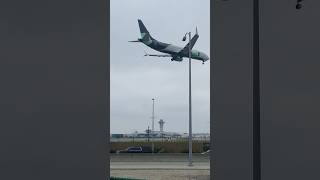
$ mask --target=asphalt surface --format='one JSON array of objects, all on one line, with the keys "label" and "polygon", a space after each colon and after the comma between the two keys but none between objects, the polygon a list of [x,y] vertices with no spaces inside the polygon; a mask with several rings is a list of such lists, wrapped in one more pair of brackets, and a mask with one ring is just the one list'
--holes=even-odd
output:
[{"label": "asphalt surface", "polygon": [[208,154],[204,155],[200,154],[193,154],[193,166],[188,166],[188,154],[111,154],[110,159],[110,168],[111,176],[124,177],[138,178],[150,180],[187,180],[191,179],[204,180],[210,180],[210,159]]},{"label": "asphalt surface", "polygon": [[[154,153],[156,154],[148,153],[124,153],[116,154],[112,153],[110,157],[110,162],[160,162],[187,162],[188,160],[188,153]],[[196,162],[209,162],[210,160],[209,154],[205,154],[195,153],[191,156],[193,156],[193,161]]]},{"label": "asphalt surface", "polygon": [[151,180],[210,180],[210,174],[209,170],[156,170],[158,171],[152,170],[125,170],[127,171],[121,170],[111,170],[111,176],[118,177],[134,178],[138,179]]}]

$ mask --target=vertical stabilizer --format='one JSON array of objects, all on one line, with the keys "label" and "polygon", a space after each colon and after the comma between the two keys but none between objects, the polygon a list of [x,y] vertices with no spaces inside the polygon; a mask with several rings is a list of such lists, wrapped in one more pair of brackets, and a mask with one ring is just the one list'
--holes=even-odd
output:
[{"label": "vertical stabilizer", "polygon": [[139,29],[140,29],[141,37],[142,42],[146,44],[146,45],[150,45],[152,43],[152,39],[149,33],[149,32],[143,23],[140,19],[138,19]]},{"label": "vertical stabilizer", "polygon": [[148,34],[146,33],[150,34],[149,33],[147,29],[143,23],[139,18],[138,21],[139,26],[140,30],[141,35],[143,33]]}]

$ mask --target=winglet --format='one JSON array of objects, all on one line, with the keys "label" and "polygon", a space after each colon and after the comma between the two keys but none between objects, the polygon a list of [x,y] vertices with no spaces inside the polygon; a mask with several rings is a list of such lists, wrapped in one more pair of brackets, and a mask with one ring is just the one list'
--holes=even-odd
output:
[{"label": "winglet", "polygon": [[198,31],[196,26],[196,34],[198,34]]}]

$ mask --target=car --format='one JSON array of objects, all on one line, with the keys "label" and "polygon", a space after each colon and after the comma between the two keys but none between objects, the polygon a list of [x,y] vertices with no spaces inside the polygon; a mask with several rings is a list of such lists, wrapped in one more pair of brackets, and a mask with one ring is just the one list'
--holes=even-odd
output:
[{"label": "car", "polygon": [[137,146],[139,147],[129,147],[123,150],[120,150],[116,152],[118,153],[151,153],[152,151],[150,147],[146,146],[147,147],[143,147]]},{"label": "car", "polygon": [[119,150],[118,153],[142,153],[142,147],[128,147],[128,148],[123,150]]},{"label": "car", "polygon": [[211,152],[212,151],[208,150],[206,151],[201,153],[202,155],[207,154]]}]

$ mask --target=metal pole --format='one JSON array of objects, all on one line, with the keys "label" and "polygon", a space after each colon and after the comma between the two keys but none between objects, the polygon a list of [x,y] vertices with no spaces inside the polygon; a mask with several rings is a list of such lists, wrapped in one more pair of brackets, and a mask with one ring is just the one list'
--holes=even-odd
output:
[{"label": "metal pole", "polygon": [[151,133],[152,139],[152,153],[154,153],[154,98],[152,98],[153,103],[152,116],[152,129]]},{"label": "metal pole", "polygon": [[192,166],[192,114],[191,97],[191,48],[190,44],[191,38],[191,32],[187,33],[189,34],[189,166]]},{"label": "metal pole", "polygon": [[148,141],[149,143],[150,134],[150,130],[148,125],[147,135],[148,133]]}]

